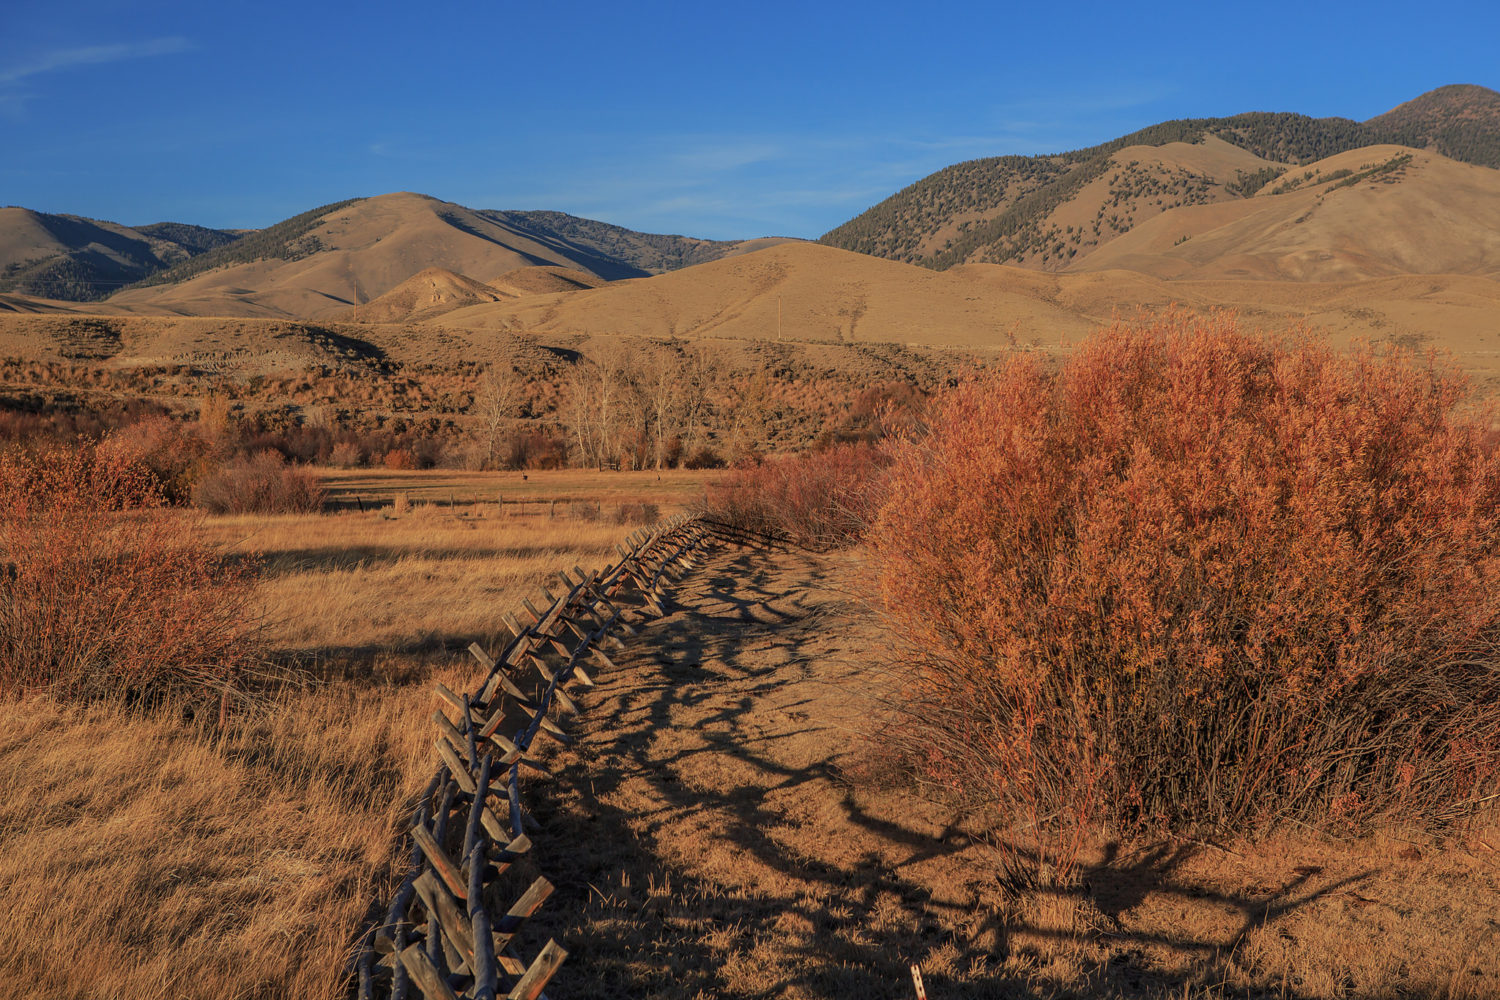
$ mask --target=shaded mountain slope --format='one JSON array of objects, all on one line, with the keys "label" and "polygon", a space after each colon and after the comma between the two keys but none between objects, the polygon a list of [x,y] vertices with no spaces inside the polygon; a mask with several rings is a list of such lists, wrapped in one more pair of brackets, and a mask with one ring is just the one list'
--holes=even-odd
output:
[{"label": "shaded mountain slope", "polygon": [[175,223],[161,223],[135,228],[79,216],[44,213],[17,207],[0,208],[0,291],[77,301],[99,300],[130,284],[215,247],[231,243],[239,238],[237,233]]}]

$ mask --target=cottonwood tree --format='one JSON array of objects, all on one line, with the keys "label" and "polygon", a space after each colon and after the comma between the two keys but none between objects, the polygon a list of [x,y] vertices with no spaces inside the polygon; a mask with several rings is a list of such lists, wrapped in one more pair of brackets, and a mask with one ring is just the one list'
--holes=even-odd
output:
[{"label": "cottonwood tree", "polygon": [[680,356],[677,371],[682,389],[679,398],[679,424],[684,454],[693,454],[706,443],[712,411],[710,392],[720,378],[719,369],[711,354],[701,347],[690,347]]},{"label": "cottonwood tree", "polygon": [[[626,468],[666,467],[679,452],[692,452],[706,441],[714,409],[709,398],[721,375],[710,353],[674,344],[659,345],[625,341],[604,341],[592,349],[589,357],[576,365],[568,381],[563,413],[578,460],[583,464],[617,464]],[[747,431],[753,438],[763,429],[762,405],[757,401],[748,408]],[[752,392],[758,400],[766,395],[764,384]]]},{"label": "cottonwood tree", "polygon": [[479,420],[479,433],[484,453],[484,466],[491,468],[498,467],[502,431],[508,420],[514,416],[521,398],[522,386],[519,374],[512,368],[492,364],[486,368],[480,379],[474,402],[474,412]]},{"label": "cottonwood tree", "polygon": [[568,381],[566,416],[580,460],[585,464],[625,463],[623,440],[628,430],[640,427],[643,408],[637,352],[623,341],[607,340],[591,346],[590,356],[576,364]]},{"label": "cottonwood tree", "polygon": [[727,437],[731,459],[739,459],[753,452],[766,437],[769,421],[773,408],[773,400],[769,375],[762,370],[749,379],[732,385]]}]

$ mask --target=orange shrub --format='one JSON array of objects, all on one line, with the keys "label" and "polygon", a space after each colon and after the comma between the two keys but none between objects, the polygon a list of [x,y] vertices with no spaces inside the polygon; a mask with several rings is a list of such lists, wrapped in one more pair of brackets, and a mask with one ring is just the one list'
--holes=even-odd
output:
[{"label": "orange shrub", "polygon": [[194,491],[194,500],[197,505],[213,513],[306,513],[320,511],[325,495],[315,476],[303,469],[291,465],[276,451],[264,451],[253,456],[237,458],[225,463],[198,483]]},{"label": "orange shrub", "polygon": [[381,463],[387,468],[395,470],[407,470],[417,468],[417,459],[411,450],[403,448],[394,448],[386,452]]},{"label": "orange shrub", "polygon": [[192,537],[190,520],[166,508],[152,473],[112,452],[83,447],[0,454],[0,689],[7,693],[46,688],[64,696],[151,696],[172,688],[226,687],[253,653],[254,620],[249,613],[250,583],[246,569],[227,566]]},{"label": "orange shrub", "polygon": [[826,547],[846,545],[858,539],[879,502],[888,458],[882,450],[866,442],[840,444],[790,457],[770,458],[756,464],[739,465],[722,480],[706,487],[704,504],[707,515],[735,526],[792,538],[805,546]]},{"label": "orange shrub", "polygon": [[101,449],[118,453],[121,459],[143,467],[155,477],[166,501],[176,504],[188,503],[196,485],[215,466],[214,444],[209,433],[202,425],[156,415],[119,428],[103,439]]},{"label": "orange shrub", "polygon": [[1117,324],[1086,341],[1058,375],[1025,358],[949,394],[924,441],[899,448],[888,496],[871,534],[889,614],[929,654],[910,691],[927,776],[1046,828],[1202,826],[1246,830],[1286,818],[1353,825],[1381,811],[1438,821],[1495,784],[1500,765],[1500,674],[1495,653],[1500,617],[1500,459],[1486,442],[1487,423],[1460,413],[1464,381],[1434,360],[1364,349],[1342,356],[1307,339],[1278,344],[1239,333],[1233,317],[1170,314],[1143,326]]}]

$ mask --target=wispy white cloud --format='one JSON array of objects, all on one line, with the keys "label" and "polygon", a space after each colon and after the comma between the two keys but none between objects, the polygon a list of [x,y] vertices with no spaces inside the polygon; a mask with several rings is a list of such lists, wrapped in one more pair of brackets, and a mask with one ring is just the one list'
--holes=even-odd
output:
[{"label": "wispy white cloud", "polygon": [[728,171],[784,159],[790,150],[783,143],[768,141],[731,141],[711,142],[681,150],[675,153],[672,158],[675,163],[690,171],[715,172]]},{"label": "wispy white cloud", "polygon": [[[564,139],[577,152],[549,169],[511,167],[490,178],[484,194],[452,193],[457,200],[485,208],[556,209],[653,232],[682,232],[722,238],[769,233],[816,236],[928,174],[959,161],[1011,153],[1030,154],[1061,151],[1086,145],[1066,135],[1073,123],[1042,113],[1032,120],[1012,111],[995,110],[951,131],[933,125],[903,133],[882,123],[866,129],[856,126],[814,134],[769,131],[752,134],[704,132],[569,135]],[[1132,104],[1151,99],[1149,91],[1128,95],[1106,95],[1096,103]]]},{"label": "wispy white cloud", "polygon": [[127,60],[167,55],[190,50],[193,46],[189,39],[173,36],[143,41],[60,49],[42,53],[26,61],[0,68],[0,85],[15,84],[32,77],[82,66],[104,64]]}]

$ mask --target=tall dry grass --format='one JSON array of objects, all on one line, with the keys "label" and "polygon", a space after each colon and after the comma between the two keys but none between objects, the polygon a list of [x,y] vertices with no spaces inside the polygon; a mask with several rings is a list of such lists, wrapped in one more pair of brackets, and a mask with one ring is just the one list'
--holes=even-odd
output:
[{"label": "tall dry grass", "polygon": [[0,829],[5,830],[0,872],[9,917],[0,927],[0,996],[74,998],[333,997],[342,976],[344,955],[371,902],[388,889],[402,804],[423,781],[428,762],[426,732],[412,723],[430,708],[424,691],[414,687],[391,690],[346,681],[317,692],[285,697],[254,715],[236,715],[223,730],[183,724],[181,705],[171,704],[143,714],[113,703],[71,708],[44,697],[0,702]]},{"label": "tall dry grass", "polygon": [[506,635],[503,618],[559,571],[577,564],[598,565],[610,558],[624,531],[615,524],[570,519],[460,516],[424,503],[395,518],[381,512],[328,515],[239,515],[205,519],[202,537],[231,554],[254,554],[260,561],[262,578],[257,590],[258,608],[266,619],[267,641],[273,649],[312,662],[325,654],[357,659],[381,651],[430,652],[451,646],[462,651],[473,638]]},{"label": "tall dry grass", "polygon": [[474,519],[418,507],[411,517],[388,519],[382,514],[195,517],[184,510],[163,512],[194,528],[195,539],[228,554],[260,552],[261,572],[252,595],[271,655],[295,668],[279,690],[264,689],[221,721],[217,706],[174,697],[143,709],[108,700],[73,706],[44,695],[0,700],[0,878],[9,917],[0,927],[0,997],[88,998],[335,997],[344,984],[346,954],[372,907],[390,892],[399,830],[409,802],[432,774],[432,682],[463,691],[480,677],[463,646],[501,631],[501,618],[558,568],[606,560],[620,534],[619,527],[540,518]]},{"label": "tall dry grass", "polygon": [[901,628],[930,654],[911,689],[924,773],[1028,827],[1054,830],[1063,857],[1071,848],[1064,830],[1221,828],[1242,832],[1289,820],[1345,828],[1384,814],[1430,823],[1454,817],[1500,778],[1500,509],[1500,460],[1488,440],[1488,421],[1464,413],[1464,380],[1435,359],[1363,350],[1338,355],[1310,340],[1275,343],[1241,333],[1233,318],[1170,315],[1142,325],[1118,324],[1088,340],[1057,375],[1022,357],[998,374],[963,386],[947,399],[927,439],[907,443],[897,456],[890,492],[873,532],[885,603]]}]

